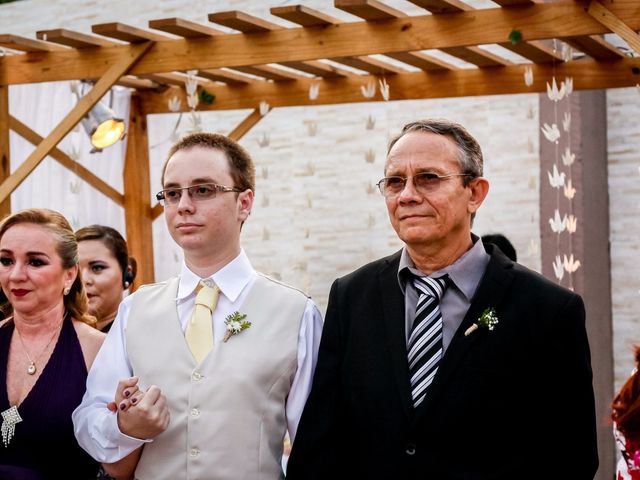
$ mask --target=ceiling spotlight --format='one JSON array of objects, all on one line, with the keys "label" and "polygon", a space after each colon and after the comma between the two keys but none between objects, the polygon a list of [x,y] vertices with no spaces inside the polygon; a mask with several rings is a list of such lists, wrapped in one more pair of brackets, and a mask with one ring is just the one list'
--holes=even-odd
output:
[{"label": "ceiling spotlight", "polygon": [[98,102],[87,115],[83,118],[81,122],[90,139],[93,148],[90,153],[100,152],[105,148],[110,146],[123,138],[125,134],[125,125],[123,119],[117,117],[113,111],[101,102]]}]

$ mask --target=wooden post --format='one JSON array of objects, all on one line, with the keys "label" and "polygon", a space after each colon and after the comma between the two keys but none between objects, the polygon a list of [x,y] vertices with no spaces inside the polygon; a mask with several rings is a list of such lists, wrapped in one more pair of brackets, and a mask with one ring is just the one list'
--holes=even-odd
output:
[{"label": "wooden post", "polygon": [[[608,480],[614,478],[615,464],[615,448],[611,427],[610,406],[613,395],[613,363],[611,279],[611,260],[609,254],[609,241],[610,231],[608,194],[606,92],[601,90],[573,92],[569,98],[558,101],[554,112],[554,103],[545,95],[540,95],[540,126],[556,124],[562,134],[556,146],[540,134],[540,208],[542,273],[547,277],[578,292],[585,302],[587,330],[590,344],[596,405],[599,461],[597,480]],[[574,273],[565,271],[561,282],[555,277],[553,265],[557,255],[563,256],[569,252],[582,263]],[[553,218],[559,206],[560,216],[572,214],[578,222],[570,228],[576,231],[570,235],[568,228],[558,234],[551,230],[549,220]],[[558,190],[551,187],[548,176],[553,173],[554,164],[565,176],[565,186],[570,179],[575,192],[573,199],[569,201],[562,187]],[[567,146],[575,156],[575,162],[570,167],[557,157],[565,153]],[[570,114],[570,137],[565,131],[562,123],[566,114]]]},{"label": "wooden post", "polygon": [[126,234],[129,252],[135,259],[137,263],[137,273],[133,286],[133,290],[142,284],[155,282],[152,225],[150,198],[150,174],[146,115],[142,111],[140,98],[134,94],[131,99],[126,155],[123,175]]},{"label": "wooden post", "polygon": [[[9,89],[9,85],[0,85],[0,184],[10,176],[10,153],[9,130],[9,101],[8,97]],[[10,195],[5,200],[0,203],[0,220],[8,215],[11,211]]]}]

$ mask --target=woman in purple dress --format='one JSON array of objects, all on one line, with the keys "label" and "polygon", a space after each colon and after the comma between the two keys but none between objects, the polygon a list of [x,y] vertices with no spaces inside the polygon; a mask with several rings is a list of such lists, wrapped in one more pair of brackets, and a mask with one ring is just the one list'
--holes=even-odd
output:
[{"label": "woman in purple dress", "polygon": [[0,379],[7,388],[0,389],[0,411],[2,415],[0,454],[0,477],[15,480],[36,480],[59,478],[78,480],[96,478],[98,464],[78,446],[73,433],[71,414],[84,395],[87,373],[106,335],[95,329],[95,319],[87,314],[87,297],[79,274],[77,244],[71,226],[61,214],[47,209],[26,209],[9,216],[0,223],[0,284],[7,299],[3,309],[7,318],[0,325]]}]

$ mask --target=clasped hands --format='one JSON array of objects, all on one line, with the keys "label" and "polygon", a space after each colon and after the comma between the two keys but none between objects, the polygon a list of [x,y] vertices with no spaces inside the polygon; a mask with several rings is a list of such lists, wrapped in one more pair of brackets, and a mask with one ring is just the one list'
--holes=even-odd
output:
[{"label": "clasped hands", "polygon": [[130,377],[119,382],[115,394],[114,401],[108,403],[107,407],[110,411],[118,413],[118,426],[121,432],[129,436],[143,440],[153,439],[168,428],[170,417],[169,409],[166,400],[159,387],[152,385],[145,392],[139,388],[137,377]]}]

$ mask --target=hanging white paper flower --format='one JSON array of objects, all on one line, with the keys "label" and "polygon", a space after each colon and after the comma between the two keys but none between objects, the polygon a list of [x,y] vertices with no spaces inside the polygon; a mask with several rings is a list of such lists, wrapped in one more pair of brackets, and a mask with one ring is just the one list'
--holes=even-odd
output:
[{"label": "hanging white paper flower", "polygon": [[69,182],[69,188],[71,192],[71,193],[76,194],[76,195],[80,193],[80,181],[78,180],[74,181]]},{"label": "hanging white paper flower", "polygon": [[553,263],[554,274],[559,281],[561,281],[564,275],[564,267],[561,259],[559,255],[556,255],[555,260]]},{"label": "hanging white paper flower", "polygon": [[367,118],[366,125],[366,130],[373,130],[375,127],[376,122],[375,118],[371,115],[370,114]]},{"label": "hanging white paper flower", "polygon": [[198,112],[192,111],[189,115],[189,121],[190,125],[188,128],[188,133],[197,133],[202,131],[202,118]]},{"label": "hanging white paper flower", "polygon": [[571,77],[566,77],[564,83],[566,94],[568,97],[573,91],[573,78]]},{"label": "hanging white paper flower", "polygon": [[375,82],[371,81],[365,86],[367,87],[363,86],[360,87],[362,95],[366,98],[373,98],[376,92],[376,87]]},{"label": "hanging white paper flower", "polygon": [[390,97],[390,87],[387,82],[385,78],[383,78],[383,79],[379,81],[380,90],[384,100],[388,101]]},{"label": "hanging white paper flower", "polygon": [[266,132],[262,132],[261,136],[257,139],[258,145],[262,148],[269,146],[270,142],[270,137],[268,133]]},{"label": "hanging white paper flower", "polygon": [[571,115],[569,112],[565,112],[564,115],[562,123],[563,127],[564,132],[569,132],[571,125]]},{"label": "hanging white paper flower", "polygon": [[563,164],[567,166],[569,166],[573,164],[575,160],[575,154],[574,154],[570,151],[569,147],[566,147],[564,154],[561,156]]},{"label": "hanging white paper flower", "polygon": [[565,87],[566,89],[564,82],[561,82],[561,86],[559,90],[555,77],[553,77],[551,86],[547,81],[547,94],[549,99],[555,102],[557,102],[563,98],[564,98],[566,92]]},{"label": "hanging white paper flower", "polygon": [[310,137],[314,137],[316,135],[318,126],[316,122],[314,121],[311,121],[307,122],[307,130],[308,134]]},{"label": "hanging white paper flower", "polygon": [[576,217],[572,214],[568,216],[567,221],[567,231],[572,234],[576,232],[577,228],[577,217]]},{"label": "hanging white paper flower", "polygon": [[365,161],[370,164],[374,163],[375,159],[375,151],[371,148],[369,148],[365,153]]},{"label": "hanging white paper flower", "polygon": [[549,219],[549,223],[553,232],[556,233],[560,233],[566,229],[567,216],[566,215],[561,219],[558,209],[555,209],[554,218]]},{"label": "hanging white paper flower", "polygon": [[564,188],[564,196],[568,199],[570,200],[574,198],[576,191],[576,189],[572,186],[572,182],[570,178],[565,185]]},{"label": "hanging white paper flower", "polygon": [[553,169],[553,173],[548,171],[548,177],[550,185],[554,188],[559,188],[563,186],[565,181],[565,172],[559,173],[556,165],[554,163]]},{"label": "hanging white paper flower", "polygon": [[572,253],[568,259],[566,255],[564,255],[564,257],[563,266],[566,271],[570,273],[574,272],[580,267],[581,263],[578,259],[574,260],[574,257]]},{"label": "hanging white paper flower", "polygon": [[528,65],[525,68],[524,75],[524,79],[525,85],[529,87],[533,85],[534,78],[532,66]]},{"label": "hanging white paper flower", "polygon": [[560,132],[556,123],[551,125],[544,123],[541,130],[547,140],[553,143],[557,142],[560,137]]},{"label": "hanging white paper flower", "polygon": [[320,83],[315,83],[309,86],[309,99],[313,101],[317,99],[319,94],[320,87]]},{"label": "hanging white paper flower", "polygon": [[179,111],[181,106],[181,102],[180,98],[176,95],[175,95],[168,100],[168,107],[170,111],[175,113]]},{"label": "hanging white paper flower", "polygon": [[265,116],[269,111],[270,110],[270,106],[269,103],[263,100],[263,101],[260,102],[259,107],[259,111],[261,116]]},{"label": "hanging white paper flower", "polygon": [[565,43],[562,44],[561,55],[562,59],[566,62],[572,60],[573,56],[573,51],[572,47]]},{"label": "hanging white paper flower", "polygon": [[534,239],[530,239],[529,245],[528,246],[528,250],[529,256],[534,256],[538,254],[539,250],[539,245],[538,241]]}]

